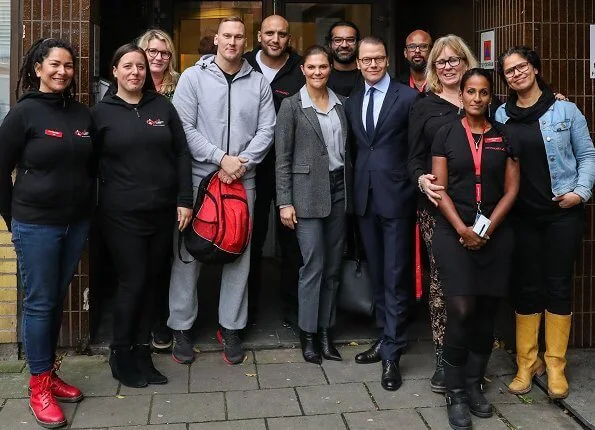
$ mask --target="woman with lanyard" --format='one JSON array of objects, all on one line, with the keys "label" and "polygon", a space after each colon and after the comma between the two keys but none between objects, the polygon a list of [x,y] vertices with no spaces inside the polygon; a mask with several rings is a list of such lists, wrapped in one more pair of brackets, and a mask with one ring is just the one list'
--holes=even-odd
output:
[{"label": "woman with lanyard", "polygon": [[585,225],[585,202],[590,199],[595,178],[595,152],[585,118],[574,103],[557,100],[542,78],[540,59],[535,51],[526,47],[519,46],[508,49],[499,59],[499,74],[509,87],[511,94],[507,103],[498,109],[496,119],[506,125],[522,143],[519,147],[519,157],[522,164],[520,193],[511,218],[516,237],[515,262],[513,273],[518,373],[509,386],[509,391],[515,394],[524,394],[531,390],[533,375],[544,373],[544,364],[538,357],[538,335],[541,318],[545,310],[545,365],[548,376],[548,395],[554,399],[565,398],[569,392],[568,383],[564,374],[566,362],[565,356],[570,332],[572,304],[572,273],[574,261],[583,237]]},{"label": "woman with lanyard", "polygon": [[479,417],[492,417],[492,407],[482,394],[482,383],[493,345],[494,322],[499,300],[507,296],[514,238],[512,231],[505,219],[515,200],[519,186],[519,166],[512,156],[511,148],[502,130],[503,126],[491,124],[486,114],[492,95],[492,79],[489,71],[482,69],[470,69],[462,77],[460,87],[461,102],[465,113],[464,117],[442,127],[437,133],[432,146],[432,174],[436,176],[436,184],[445,188],[437,191],[439,215],[437,216],[433,239],[433,249],[442,283],[448,315],[445,334],[443,358],[445,367],[446,394],[449,423],[454,430],[471,429],[470,412]]},{"label": "woman with lanyard", "polygon": [[350,206],[348,198],[351,194],[351,164],[348,148],[345,144],[348,130],[343,104],[345,98],[337,95],[326,86],[332,69],[332,56],[324,47],[315,45],[305,51],[301,68],[307,82],[299,92],[283,101],[277,117],[275,132],[277,202],[279,206],[281,221],[285,227],[295,230],[303,260],[299,273],[298,290],[298,310],[301,347],[305,361],[319,365],[322,359],[341,361],[341,357],[333,342],[330,332],[335,322],[335,301],[338,288],[346,219],[346,212]]},{"label": "woman with lanyard", "polygon": [[[38,424],[47,428],[66,426],[66,418],[57,400],[63,402],[78,402],[84,397],[79,389],[64,382],[56,375],[61,359],[55,355],[62,322],[62,304],[86,243],[93,205],[92,192],[95,170],[92,161],[93,144],[90,133],[92,122],[88,108],[76,100],[75,67],[77,62],[73,48],[68,42],[52,38],[41,39],[34,43],[24,57],[17,85],[17,93],[23,94],[5,118],[0,128],[0,212],[12,234],[12,240],[15,246],[23,295],[22,342],[31,375],[29,385],[29,406]],[[12,174],[16,166],[16,179],[13,185]]]}]

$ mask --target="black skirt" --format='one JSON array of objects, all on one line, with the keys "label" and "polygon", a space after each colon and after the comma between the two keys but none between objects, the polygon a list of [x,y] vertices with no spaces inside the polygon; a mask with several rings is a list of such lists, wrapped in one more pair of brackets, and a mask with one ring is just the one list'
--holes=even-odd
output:
[{"label": "black skirt", "polygon": [[514,235],[512,230],[506,222],[499,226],[484,247],[477,251],[472,251],[465,248],[459,243],[459,236],[451,226],[442,219],[436,223],[432,244],[433,250],[441,280],[445,297],[458,296],[480,296],[507,297],[509,293],[509,288],[514,242]]}]

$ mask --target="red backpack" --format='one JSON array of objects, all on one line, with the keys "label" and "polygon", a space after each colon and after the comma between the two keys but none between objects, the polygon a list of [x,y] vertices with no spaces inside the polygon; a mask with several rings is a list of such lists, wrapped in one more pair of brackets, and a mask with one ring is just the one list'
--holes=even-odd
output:
[{"label": "red backpack", "polygon": [[209,264],[226,264],[234,261],[245,251],[249,243],[252,227],[247,198],[246,191],[241,181],[235,181],[231,184],[226,184],[221,181],[215,171],[203,179],[200,184],[193,212],[193,217],[191,222],[184,232],[184,240],[187,251],[198,261]]}]

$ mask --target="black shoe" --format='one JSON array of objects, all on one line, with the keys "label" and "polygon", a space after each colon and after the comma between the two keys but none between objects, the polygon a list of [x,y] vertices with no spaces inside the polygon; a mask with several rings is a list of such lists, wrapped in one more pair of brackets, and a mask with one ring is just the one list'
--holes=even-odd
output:
[{"label": "black shoe", "polygon": [[493,416],[493,408],[490,402],[485,397],[483,393],[483,385],[485,373],[490,356],[490,354],[478,354],[473,352],[469,352],[466,368],[466,386],[469,397],[469,408],[471,413],[481,418],[489,418]]},{"label": "black shoe", "polygon": [[355,362],[359,364],[367,364],[376,363],[381,361],[380,350],[383,340],[379,338],[369,349],[363,352],[356,355],[355,358]]},{"label": "black shoe", "polygon": [[166,351],[171,348],[173,342],[173,338],[171,329],[164,324],[158,324],[152,332],[152,337],[151,344],[154,349],[158,352]]},{"label": "black shoe", "polygon": [[316,333],[312,333],[300,330],[300,340],[303,358],[307,362],[320,365],[322,363],[322,359],[320,353],[318,349],[318,343],[316,337]]},{"label": "black shoe", "polygon": [[159,372],[154,366],[151,355],[151,351],[149,345],[142,345],[135,345],[133,349],[137,366],[142,375],[146,378],[148,384],[165,384],[168,382],[168,378]]},{"label": "black shoe", "polygon": [[437,393],[446,393],[446,387],[444,369],[444,365],[442,357],[443,351],[442,347],[437,346],[435,351],[436,357],[436,366],[435,371],[430,381],[431,391]]},{"label": "black shoe", "polygon": [[390,391],[396,391],[402,384],[402,380],[400,372],[399,367],[398,361],[392,360],[382,360],[382,369],[381,384],[384,389]]},{"label": "black shoe", "polygon": [[233,365],[242,363],[246,358],[243,345],[240,336],[240,331],[220,327],[217,332],[217,340],[223,345],[224,351],[224,360],[229,364]]},{"label": "black shoe", "polygon": [[138,388],[146,387],[148,384],[147,380],[140,371],[137,366],[133,351],[129,348],[115,348],[111,350],[109,361],[113,377],[119,381],[124,385],[129,387]]},{"label": "black shoe", "polygon": [[335,346],[332,338],[329,332],[329,329],[320,329],[319,332],[321,348],[321,353],[323,358],[327,360],[342,361],[342,357]]},{"label": "black shoe", "polygon": [[469,396],[465,388],[466,382],[466,370],[464,366],[452,366],[446,361],[444,361],[445,378],[447,390],[446,397],[448,418],[450,427],[455,430],[471,430],[472,424],[469,406]]},{"label": "black shoe", "polygon": [[189,331],[183,330],[172,330],[174,340],[173,342],[172,357],[175,362],[182,364],[189,364],[193,362],[195,358],[192,339]]}]

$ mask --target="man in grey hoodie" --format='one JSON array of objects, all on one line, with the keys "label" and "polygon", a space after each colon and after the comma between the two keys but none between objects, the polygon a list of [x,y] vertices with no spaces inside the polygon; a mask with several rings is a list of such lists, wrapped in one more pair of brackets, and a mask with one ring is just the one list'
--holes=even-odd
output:
[{"label": "man in grey hoodie", "polygon": [[[173,103],[181,118],[193,160],[192,169],[195,195],[201,180],[213,171],[218,171],[219,178],[228,183],[238,180],[242,181],[246,189],[249,207],[252,215],[255,197],[255,166],[262,162],[273,142],[275,119],[275,110],[270,86],[262,74],[256,72],[242,56],[246,45],[245,25],[239,17],[228,17],[221,20],[214,42],[217,47],[217,54],[203,56],[195,65],[186,69],[180,78],[173,99]],[[224,359],[231,364],[238,364],[244,360],[244,349],[238,332],[246,326],[248,298],[247,283],[250,266],[250,246],[234,263],[223,266],[219,305],[219,329],[216,336],[224,347]],[[186,265],[176,257],[172,267],[169,298],[170,312],[168,323],[174,334],[173,359],[181,363],[191,363],[194,359],[193,344],[189,331],[197,317],[197,290],[195,286],[199,276],[201,265],[195,261]],[[186,260],[193,259],[182,246],[182,257]],[[177,249],[177,237],[173,244]]]}]

